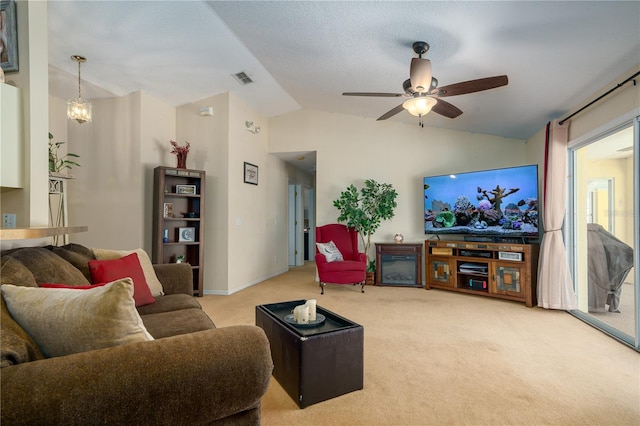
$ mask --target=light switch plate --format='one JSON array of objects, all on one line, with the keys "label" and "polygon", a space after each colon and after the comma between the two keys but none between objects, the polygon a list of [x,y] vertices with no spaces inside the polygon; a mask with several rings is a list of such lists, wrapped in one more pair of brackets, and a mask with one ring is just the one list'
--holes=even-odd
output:
[{"label": "light switch plate", "polygon": [[3,216],[2,227],[5,228],[15,228],[16,226],[16,214],[8,213],[4,213]]}]

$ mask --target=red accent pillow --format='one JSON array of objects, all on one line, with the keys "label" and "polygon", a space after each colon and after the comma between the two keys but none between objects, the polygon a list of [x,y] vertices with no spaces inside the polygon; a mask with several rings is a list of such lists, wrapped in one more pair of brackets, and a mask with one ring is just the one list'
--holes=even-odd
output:
[{"label": "red accent pillow", "polygon": [[66,284],[62,284],[44,283],[37,285],[41,288],[57,288],[70,289],[85,290],[103,286],[109,283],[105,282],[102,282],[104,283],[100,283],[89,285],[82,285],[74,286]]},{"label": "red accent pillow", "polygon": [[151,293],[147,283],[137,254],[133,253],[118,259],[106,260],[92,260],[88,262],[93,282],[111,282],[123,278],[130,277],[134,285],[134,298],[136,307],[154,303],[155,299]]}]

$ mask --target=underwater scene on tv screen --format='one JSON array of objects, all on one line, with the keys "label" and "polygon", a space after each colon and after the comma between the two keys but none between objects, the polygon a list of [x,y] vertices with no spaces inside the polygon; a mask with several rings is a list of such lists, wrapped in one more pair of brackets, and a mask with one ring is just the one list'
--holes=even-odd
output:
[{"label": "underwater scene on tv screen", "polygon": [[518,236],[538,237],[538,206],[537,165],[524,166],[429,177],[424,177],[424,220],[425,234],[462,234]]}]

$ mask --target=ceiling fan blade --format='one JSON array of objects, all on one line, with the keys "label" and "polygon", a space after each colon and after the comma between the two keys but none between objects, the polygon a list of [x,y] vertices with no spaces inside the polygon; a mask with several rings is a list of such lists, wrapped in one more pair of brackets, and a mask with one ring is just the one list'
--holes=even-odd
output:
[{"label": "ceiling fan blade", "polygon": [[411,58],[410,75],[411,87],[414,92],[425,93],[429,91],[431,85],[432,69],[430,60],[423,58]]},{"label": "ceiling fan blade", "polygon": [[403,105],[404,104],[400,104],[386,113],[379,117],[376,121],[386,120],[387,119],[395,115],[404,110]]},{"label": "ceiling fan blade", "polygon": [[379,97],[400,97],[405,96],[405,94],[391,93],[386,93],[366,92],[345,92],[341,95],[348,96],[358,96]]},{"label": "ceiling fan blade", "polygon": [[437,88],[430,93],[441,97],[453,96],[482,91],[499,87],[504,86],[508,84],[508,79],[506,75],[497,76],[462,82]]},{"label": "ceiling fan blade", "polygon": [[455,118],[464,113],[460,109],[449,103],[441,99],[437,99],[437,104],[433,106],[432,111],[448,118]]}]

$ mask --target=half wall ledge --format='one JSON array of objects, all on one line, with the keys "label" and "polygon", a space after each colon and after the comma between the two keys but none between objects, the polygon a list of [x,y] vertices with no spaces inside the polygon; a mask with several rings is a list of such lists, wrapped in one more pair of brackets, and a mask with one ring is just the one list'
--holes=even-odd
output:
[{"label": "half wall ledge", "polygon": [[70,227],[38,227],[22,228],[0,229],[0,240],[17,240],[30,239],[43,238],[74,233],[84,232],[88,231],[88,226],[74,226]]}]

